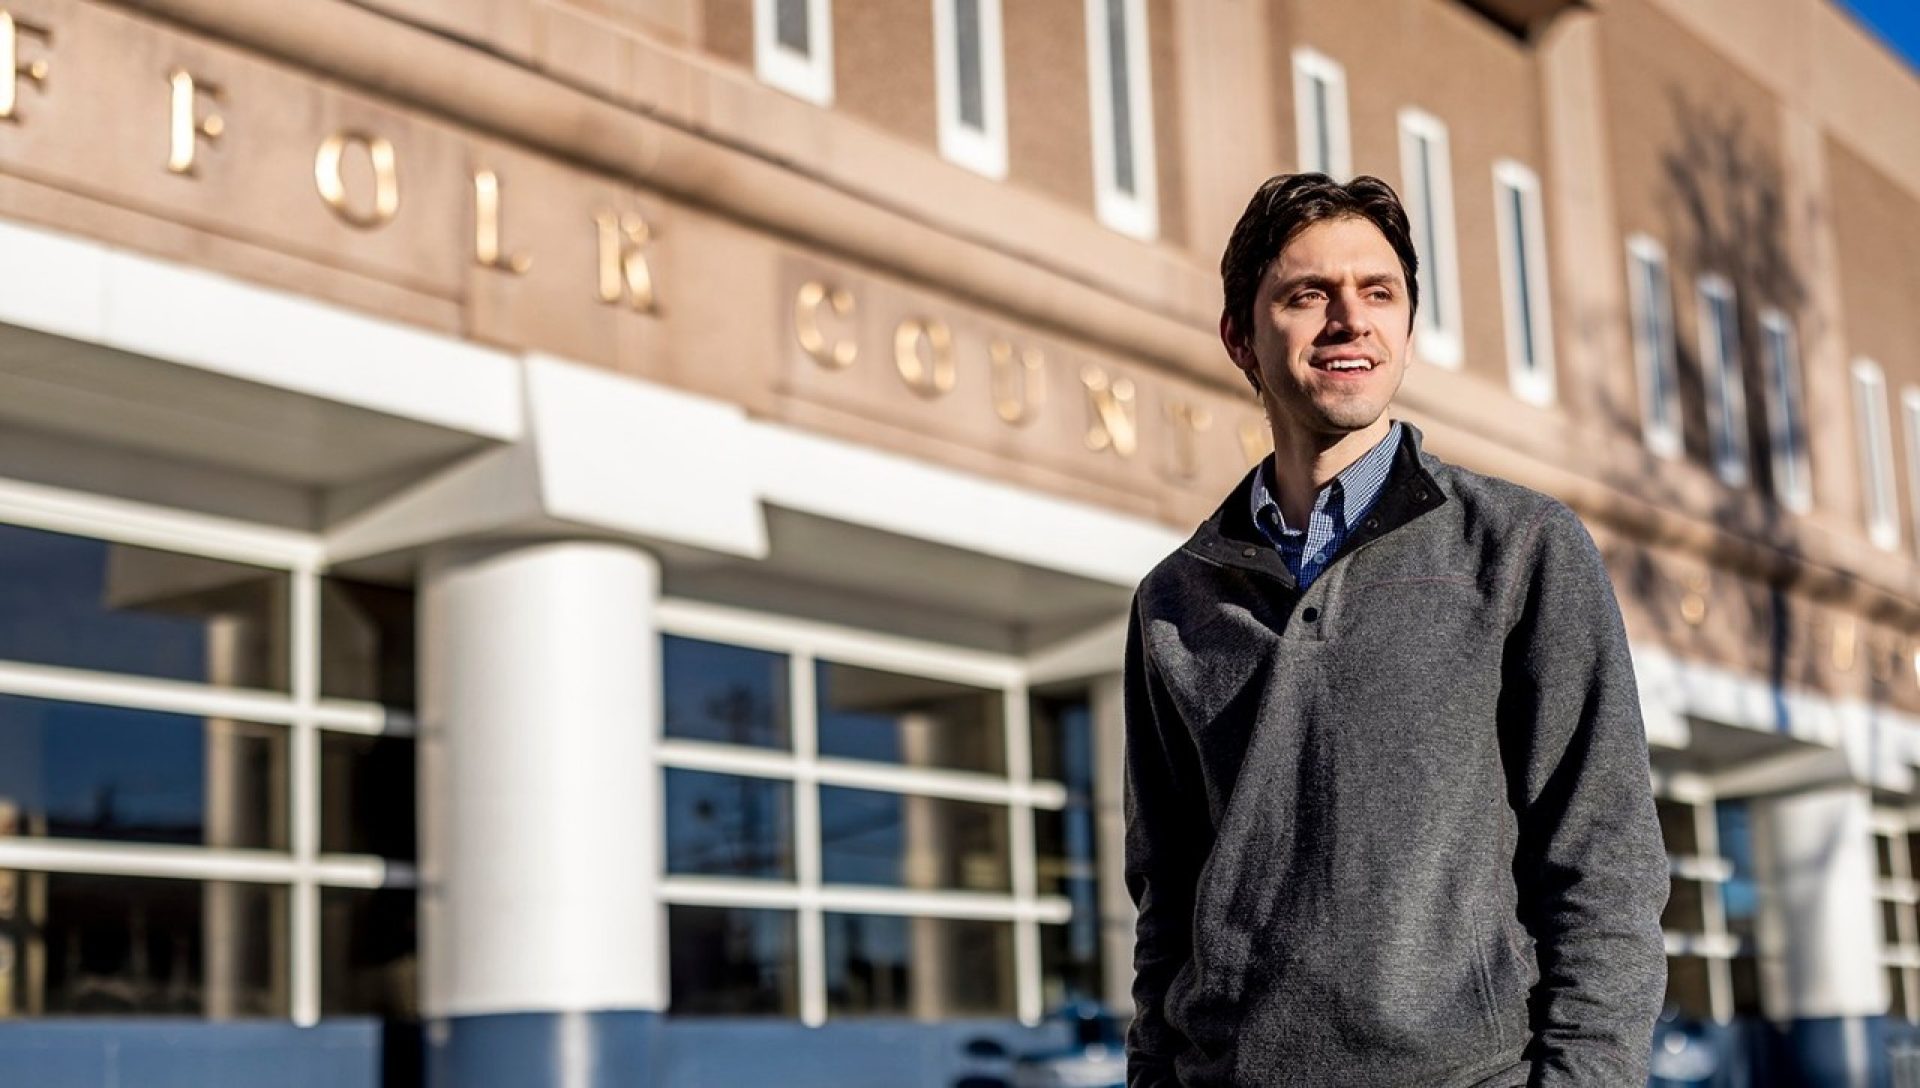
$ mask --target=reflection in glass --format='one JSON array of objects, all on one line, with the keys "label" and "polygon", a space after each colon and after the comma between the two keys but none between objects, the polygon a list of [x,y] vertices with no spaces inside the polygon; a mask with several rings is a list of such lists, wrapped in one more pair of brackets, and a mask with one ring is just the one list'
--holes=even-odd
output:
[{"label": "reflection in glass", "polygon": [[85,1016],[154,1015],[216,1018],[289,1016],[287,892],[285,886],[0,870],[0,1016]]},{"label": "reflection in glass", "polygon": [[207,683],[224,687],[288,690],[288,574],[269,569],[9,525],[0,525],[0,659]]},{"label": "reflection in glass", "polygon": [[1063,810],[1035,809],[1034,814],[1037,888],[1041,894],[1066,894],[1074,881],[1089,881],[1096,878],[1096,825],[1092,805],[1073,802]]},{"label": "reflection in glass", "polygon": [[1060,694],[1035,694],[1030,701],[1030,724],[1033,776],[1036,780],[1061,782],[1072,794],[1091,797],[1096,770],[1094,762],[1094,733],[1090,692],[1085,689],[1076,689]]},{"label": "reflection in glass", "polygon": [[667,868],[668,873],[792,879],[794,875],[791,782],[671,768],[666,770]]},{"label": "reflection in glass", "polygon": [[0,836],[95,839],[265,849],[288,849],[287,731],[280,726],[0,695]]},{"label": "reflection in glass", "polygon": [[1700,881],[1675,876],[1670,879],[1670,895],[1662,917],[1662,929],[1667,932],[1697,934],[1705,932],[1704,904]]},{"label": "reflection in glass", "polygon": [[1069,880],[1058,890],[1069,898],[1073,912],[1065,925],[1042,925],[1040,929],[1043,999],[1047,1008],[1052,1009],[1069,1002],[1099,1002],[1103,999],[1100,919],[1097,880],[1090,872],[1086,877]]},{"label": "reflection in glass", "polygon": [[788,677],[787,658],[781,654],[674,636],[663,636],[662,654],[665,695],[664,734],[669,737],[776,748],[790,748]]},{"label": "reflection in glass", "polygon": [[418,1019],[417,995],[419,990],[415,892],[407,889],[322,888],[321,893],[321,1006],[323,1015],[363,1015],[405,1020]]},{"label": "reflection in glass", "polygon": [[328,576],[320,581],[321,694],[328,697],[372,701],[388,706],[410,709],[415,706],[416,673],[415,594],[411,588],[388,586]]},{"label": "reflection in glass", "polygon": [[1668,956],[1667,1006],[1677,1009],[1682,1016],[1703,1020],[1713,1019],[1708,960],[1693,956]]},{"label": "reflection in glass", "polygon": [[896,1015],[925,1020],[978,1015],[1010,1015],[1014,1012],[1012,926],[1006,922],[936,918],[828,913],[823,916],[829,1015]]},{"label": "reflection in glass", "polygon": [[416,831],[415,743],[411,738],[321,731],[321,850],[325,853],[372,854],[391,859],[410,860],[417,858]]},{"label": "reflection in glass", "polygon": [[1003,696],[999,691],[821,661],[816,663],[819,751],[821,755],[995,774],[1006,774]]},{"label": "reflection in glass", "polygon": [[1657,815],[1667,854],[1671,856],[1694,856],[1699,854],[1694,805],[1662,798],[1656,800]]},{"label": "reflection in glass", "polygon": [[1760,904],[1760,886],[1755,869],[1750,808],[1744,800],[1718,801],[1715,808],[1719,854],[1732,864],[1732,873],[1721,889],[1728,933],[1751,939],[1755,937]]},{"label": "reflection in glass", "polygon": [[1009,811],[1005,806],[827,786],[820,788],[823,880],[828,883],[866,884],[919,889],[953,889],[1002,892],[1010,890]]},{"label": "reflection in glass", "polygon": [[669,905],[670,1012],[677,1015],[760,1015],[793,1017],[798,1014],[795,914],[791,911],[762,909]]}]

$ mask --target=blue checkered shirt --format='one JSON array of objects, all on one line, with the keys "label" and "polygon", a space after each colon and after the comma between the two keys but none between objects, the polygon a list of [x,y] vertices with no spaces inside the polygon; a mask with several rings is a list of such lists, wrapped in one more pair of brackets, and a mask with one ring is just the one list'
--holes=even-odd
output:
[{"label": "blue checkered shirt", "polygon": [[1305,528],[1289,528],[1272,491],[1273,457],[1263,461],[1253,483],[1251,497],[1254,523],[1279,552],[1289,571],[1295,576],[1298,589],[1305,591],[1336,555],[1349,534],[1351,525],[1362,520],[1376,501],[1388,477],[1401,436],[1402,425],[1396,420],[1385,438],[1319,490]]}]

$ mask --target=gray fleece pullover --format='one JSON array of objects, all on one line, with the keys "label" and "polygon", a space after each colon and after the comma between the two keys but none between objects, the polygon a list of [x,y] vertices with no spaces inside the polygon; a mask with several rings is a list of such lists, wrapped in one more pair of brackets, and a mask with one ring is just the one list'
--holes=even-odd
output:
[{"label": "gray fleece pullover", "polygon": [[1639,1088],[1646,1084],[1651,1030],[1663,996],[1665,963],[1660,921],[1669,876],[1650,791],[1644,730],[1619,610],[1596,548],[1573,512],[1551,498],[1425,455],[1409,425],[1380,499],[1325,572],[1303,593],[1249,519],[1248,481],[1138,588],[1127,655],[1127,883],[1137,906],[1135,1019],[1128,1035],[1129,1086],[1363,1086],[1367,1088]]}]

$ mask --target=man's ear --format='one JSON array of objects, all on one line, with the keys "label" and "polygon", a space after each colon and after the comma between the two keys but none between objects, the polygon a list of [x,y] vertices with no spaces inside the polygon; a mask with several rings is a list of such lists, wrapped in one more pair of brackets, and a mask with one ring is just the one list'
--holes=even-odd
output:
[{"label": "man's ear", "polygon": [[1260,389],[1257,360],[1229,311],[1223,311],[1219,324],[1219,335],[1230,359],[1243,374],[1257,393]]}]

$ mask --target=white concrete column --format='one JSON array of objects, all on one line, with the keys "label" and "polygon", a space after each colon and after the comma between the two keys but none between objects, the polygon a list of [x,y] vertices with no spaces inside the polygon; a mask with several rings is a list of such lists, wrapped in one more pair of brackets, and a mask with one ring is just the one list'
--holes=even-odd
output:
[{"label": "white concrete column", "polygon": [[419,741],[424,1005],[429,1020],[502,1013],[664,1009],[663,912],[657,900],[661,806],[652,746],[658,733],[660,671],[654,615],[661,580],[657,560],[633,547],[604,541],[447,546],[429,555],[419,594],[422,734]]},{"label": "white concrete column", "polygon": [[1755,800],[1757,867],[1770,895],[1779,931],[1779,989],[1767,1012],[1780,1021],[1873,1016],[1884,1012],[1887,998],[1881,966],[1880,922],[1875,898],[1876,866],[1871,827],[1871,797],[1864,788],[1843,786],[1800,793],[1773,800]]}]

